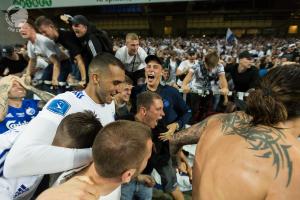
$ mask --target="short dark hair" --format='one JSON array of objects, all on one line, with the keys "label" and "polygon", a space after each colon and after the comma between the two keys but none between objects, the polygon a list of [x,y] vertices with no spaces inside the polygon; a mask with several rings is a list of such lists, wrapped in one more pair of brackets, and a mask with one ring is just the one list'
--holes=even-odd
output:
[{"label": "short dark hair", "polygon": [[129,76],[125,75],[125,79],[124,83],[128,84],[129,85],[133,85],[133,81],[132,80]]},{"label": "short dark hair", "polygon": [[139,122],[123,120],[119,120],[111,123],[107,125],[99,132],[94,141],[92,148],[92,153],[96,171],[99,175],[105,178],[113,178],[121,176],[126,170],[133,169],[139,169],[140,166],[145,157],[147,146],[147,142],[151,137],[151,129],[145,125]]},{"label": "short dark hair", "polygon": [[106,72],[109,70],[109,66],[112,65],[118,66],[120,68],[124,70],[125,70],[125,68],[122,62],[117,58],[111,54],[109,53],[103,53],[96,56],[92,59],[92,61],[89,66],[89,75],[91,75],[91,73],[100,72]]},{"label": "short dark hair", "polygon": [[207,55],[206,55],[204,59],[206,64],[209,69],[215,68],[217,65],[219,61],[219,57],[217,52],[214,50],[210,50]]},{"label": "short dark hair", "polygon": [[144,91],[146,92],[143,92],[137,95],[137,103],[136,101],[137,113],[141,107],[145,107],[145,108],[149,109],[151,105],[152,104],[154,99],[160,99],[162,100],[161,96],[158,94],[154,92],[148,91]]},{"label": "short dark hair", "polygon": [[261,80],[259,85],[248,97],[246,103],[247,104],[246,113],[253,117],[252,124],[274,125],[280,122],[300,116],[300,64],[291,64],[277,67],[269,71],[267,75]]},{"label": "short dark hair", "polygon": [[39,16],[35,21],[35,26],[38,28],[42,26],[42,25],[46,25],[47,26],[51,25],[55,26],[54,22],[50,19],[45,16]]},{"label": "short dark hair", "polygon": [[59,125],[54,139],[53,144],[57,146],[61,146],[71,148],[90,148],[92,145],[95,138],[98,133],[102,128],[101,122],[97,119],[96,114],[90,111],[85,111],[83,112],[79,112],[68,115],[61,121]]}]

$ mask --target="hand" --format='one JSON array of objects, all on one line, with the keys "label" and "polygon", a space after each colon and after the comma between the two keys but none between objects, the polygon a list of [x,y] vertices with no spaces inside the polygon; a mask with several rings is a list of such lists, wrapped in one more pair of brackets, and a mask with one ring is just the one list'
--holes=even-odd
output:
[{"label": "hand", "polygon": [[25,73],[22,77],[17,79],[17,80],[25,89],[30,90],[31,88],[31,84],[30,86],[31,80],[31,76],[26,74]]},{"label": "hand", "polygon": [[0,80],[0,92],[1,96],[3,95],[7,96],[7,95],[11,88],[14,80],[16,79],[15,76],[10,75],[8,76],[2,77]]},{"label": "hand", "polygon": [[220,88],[220,93],[225,96],[226,95],[227,96],[229,92],[228,88],[222,88],[221,90]]},{"label": "hand", "polygon": [[183,85],[182,88],[183,93],[187,94],[188,92],[189,94],[190,90],[189,86],[185,85]]},{"label": "hand", "polygon": [[137,180],[138,182],[143,183],[148,187],[154,187],[155,183],[156,183],[153,177],[149,175],[140,174],[139,176],[138,174]]},{"label": "hand", "polygon": [[69,22],[72,18],[72,16],[65,14],[61,15],[60,14],[60,19],[66,23],[69,24]]},{"label": "hand", "polygon": [[61,185],[48,189],[38,196],[37,200],[60,200],[64,199],[81,200],[96,200],[99,198],[97,194],[97,189],[96,187],[89,177],[85,176],[79,176],[73,178],[66,182]]},{"label": "hand", "polygon": [[56,79],[52,79],[52,86],[57,87],[58,85],[58,80]]},{"label": "hand", "polygon": [[161,133],[159,137],[160,140],[165,141],[170,140],[172,137],[174,133],[179,126],[177,122],[175,122],[173,123],[168,125],[167,127],[168,131],[164,133]]},{"label": "hand", "polygon": [[84,88],[86,85],[86,80],[81,80],[78,84],[82,87]]}]

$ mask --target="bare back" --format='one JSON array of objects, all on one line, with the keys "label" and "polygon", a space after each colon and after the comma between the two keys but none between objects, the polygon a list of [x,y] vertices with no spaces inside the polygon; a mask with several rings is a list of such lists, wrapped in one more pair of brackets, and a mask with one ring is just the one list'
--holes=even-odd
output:
[{"label": "bare back", "polygon": [[216,115],[202,122],[203,132],[200,140],[197,145],[196,154],[193,172],[193,199],[210,200],[258,200],[265,199],[269,200],[294,199],[300,199],[300,173],[296,166],[300,166],[300,147],[294,135],[286,134],[284,129],[277,129],[265,126],[251,126],[249,117],[245,114],[240,112],[230,114]]}]

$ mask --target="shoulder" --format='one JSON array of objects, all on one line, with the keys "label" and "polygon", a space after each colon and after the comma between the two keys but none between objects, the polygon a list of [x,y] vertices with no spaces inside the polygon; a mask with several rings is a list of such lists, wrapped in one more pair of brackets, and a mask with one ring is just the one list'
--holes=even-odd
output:
[{"label": "shoulder", "polygon": [[54,44],[54,42],[48,38],[40,34],[36,34],[36,38],[38,42],[49,43]]},{"label": "shoulder", "polygon": [[63,117],[72,110],[73,107],[77,105],[77,103],[80,99],[80,96],[75,96],[77,95],[71,92],[65,92],[67,93],[63,93],[56,96],[47,103],[43,109],[42,112],[46,112],[49,113],[49,112],[56,115],[63,116]]}]

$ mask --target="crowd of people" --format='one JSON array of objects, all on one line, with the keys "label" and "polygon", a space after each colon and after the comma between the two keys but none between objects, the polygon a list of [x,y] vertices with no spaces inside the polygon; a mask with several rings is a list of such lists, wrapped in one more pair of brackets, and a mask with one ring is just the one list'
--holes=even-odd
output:
[{"label": "crowd of people", "polygon": [[[298,145],[300,109],[300,40],[293,38],[273,38],[261,37],[241,38],[230,43],[225,39],[208,37],[196,38],[143,38],[134,33],[127,33],[125,38],[111,38],[106,31],[98,29],[83,15],[62,15],[61,19],[70,27],[62,30],[49,18],[43,16],[19,24],[20,36],[26,40],[26,45],[8,45],[1,47],[0,77],[0,199],[37,199],[41,200],[70,199],[109,199],[113,200],[152,199],[156,190],[162,190],[177,200],[184,200],[183,185],[192,190],[192,199],[256,199],[273,198],[296,199],[300,197],[297,187],[300,180],[295,169],[299,160]],[[196,150],[188,151],[183,145],[197,144]],[[236,193],[238,187],[243,190],[243,194]]]}]

